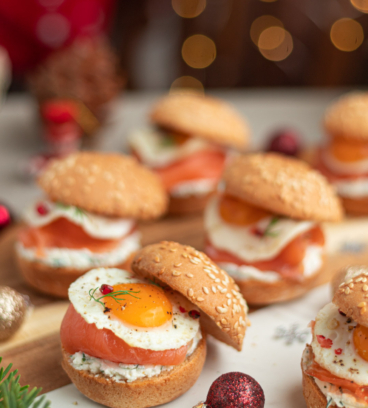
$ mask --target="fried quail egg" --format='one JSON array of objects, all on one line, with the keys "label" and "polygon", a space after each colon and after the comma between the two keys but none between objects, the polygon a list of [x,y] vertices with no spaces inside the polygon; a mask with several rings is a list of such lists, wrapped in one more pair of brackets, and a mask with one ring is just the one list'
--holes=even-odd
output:
[{"label": "fried quail egg", "polygon": [[[69,298],[75,309],[88,324],[95,324],[98,329],[109,329],[118,337],[125,341],[129,346],[158,351],[179,348],[189,343],[196,335],[200,329],[199,320],[189,316],[189,311],[197,309],[185,297],[169,288],[164,289],[151,282],[139,279],[125,270],[101,268],[94,269],[77,279],[69,288]],[[113,293],[101,293],[101,285],[110,285],[113,289]]]},{"label": "fried quail egg", "polygon": [[356,336],[366,329],[359,325],[350,318],[340,313],[337,306],[332,303],[325,306],[318,314],[316,318],[312,344],[311,344],[315,357],[315,361],[321,366],[338,377],[353,381],[360,385],[364,385],[368,384],[368,362],[361,357],[363,351],[356,347]]}]

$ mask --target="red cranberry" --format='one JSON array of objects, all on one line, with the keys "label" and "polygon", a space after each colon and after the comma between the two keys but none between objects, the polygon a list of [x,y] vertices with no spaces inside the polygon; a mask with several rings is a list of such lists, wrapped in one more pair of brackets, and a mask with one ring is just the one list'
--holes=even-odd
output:
[{"label": "red cranberry", "polygon": [[185,313],[186,311],[186,309],[181,306],[179,306],[179,309],[181,313]]},{"label": "red cranberry", "polygon": [[285,129],[277,132],[272,136],[269,144],[266,150],[272,152],[274,152],[289,156],[296,156],[300,150],[301,146],[300,145],[300,138],[297,133],[297,132],[291,129]]},{"label": "red cranberry", "polygon": [[194,319],[198,319],[200,317],[200,313],[196,310],[192,310],[188,312],[189,316]]},{"label": "red cranberry", "polygon": [[106,284],[102,284],[100,288],[100,292],[104,295],[106,295],[114,291],[114,288],[111,286]]},{"label": "red cranberry", "polygon": [[336,355],[341,355],[342,351],[342,350],[343,349],[339,348],[334,351]]},{"label": "red cranberry", "polygon": [[43,216],[48,214],[49,212],[49,210],[45,204],[41,203],[37,205],[36,210],[37,211],[39,215]]}]

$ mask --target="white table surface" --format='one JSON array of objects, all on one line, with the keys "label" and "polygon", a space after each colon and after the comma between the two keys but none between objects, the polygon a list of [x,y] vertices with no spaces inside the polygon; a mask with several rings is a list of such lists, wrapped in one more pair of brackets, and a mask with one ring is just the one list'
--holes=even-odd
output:
[{"label": "white table surface", "polygon": [[[322,137],[321,120],[324,110],[330,101],[345,91],[343,90],[318,90],[295,89],[291,90],[254,90],[218,91],[213,94],[229,101],[248,119],[252,132],[252,147],[257,148],[261,147],[271,132],[278,128],[289,127],[295,128],[302,134],[308,145],[318,141]],[[31,201],[37,199],[40,193],[35,184],[22,178],[20,168],[30,155],[40,152],[43,148],[40,135],[41,130],[36,112],[36,106],[32,98],[28,95],[19,94],[9,96],[0,111],[0,201],[6,201],[18,214]],[[138,126],[144,126],[146,122],[146,115],[152,103],[160,94],[143,92],[138,93],[126,92],[115,105],[109,124],[100,132],[99,149],[106,151],[124,151],[126,148],[125,137],[134,128]]]}]

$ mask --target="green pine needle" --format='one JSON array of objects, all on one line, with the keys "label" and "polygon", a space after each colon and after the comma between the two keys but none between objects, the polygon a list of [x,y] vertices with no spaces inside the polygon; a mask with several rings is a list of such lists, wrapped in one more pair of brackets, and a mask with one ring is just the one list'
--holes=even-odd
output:
[{"label": "green pine needle", "polygon": [[[19,384],[20,375],[17,375],[19,370],[10,371],[12,367],[11,363],[5,369],[1,366],[0,373],[0,408],[46,408],[50,407],[50,401],[45,401],[45,396],[43,396],[36,401],[37,395],[41,392],[42,388],[34,388],[29,392],[29,385],[23,386]],[[3,358],[0,357],[0,364]]]}]

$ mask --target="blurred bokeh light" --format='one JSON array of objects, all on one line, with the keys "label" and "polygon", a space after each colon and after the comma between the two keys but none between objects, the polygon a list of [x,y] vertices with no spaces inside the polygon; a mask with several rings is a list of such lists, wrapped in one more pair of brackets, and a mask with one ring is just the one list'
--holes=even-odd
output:
[{"label": "blurred bokeh light", "polygon": [[368,0],[351,0],[351,4],[358,10],[364,13],[368,13]]},{"label": "blurred bokeh light", "polygon": [[193,68],[202,69],[207,67],[212,64],[216,57],[216,46],[214,42],[209,37],[200,34],[196,34],[186,39],[182,47],[182,56],[187,65]]},{"label": "blurred bokeh light", "polygon": [[170,91],[174,92],[180,89],[188,89],[193,90],[204,93],[204,87],[202,83],[197,79],[191,76],[182,76],[173,81],[172,86],[171,84]]},{"label": "blurred bokeh light", "polygon": [[364,34],[363,29],[359,22],[349,18],[343,18],[338,20],[333,24],[331,29],[330,36],[331,40],[335,47],[342,51],[346,51],[348,52],[356,50],[362,43],[364,39]]},{"label": "blurred bokeh light", "polygon": [[293,49],[293,42],[291,34],[283,28],[274,26],[266,29],[259,35],[258,45],[260,53],[267,59],[273,61],[280,61],[286,59],[291,53]]},{"label": "blurred bokeh light", "polygon": [[206,7],[206,0],[172,0],[172,6],[175,12],[180,16],[184,18],[194,18],[198,16],[203,12]]},{"label": "blurred bokeh light", "polygon": [[250,35],[252,40],[254,44],[258,46],[259,38],[262,32],[268,28],[273,27],[279,27],[284,28],[284,26],[282,22],[277,18],[273,16],[269,15],[263,15],[254,20],[251,26],[250,31]]}]

